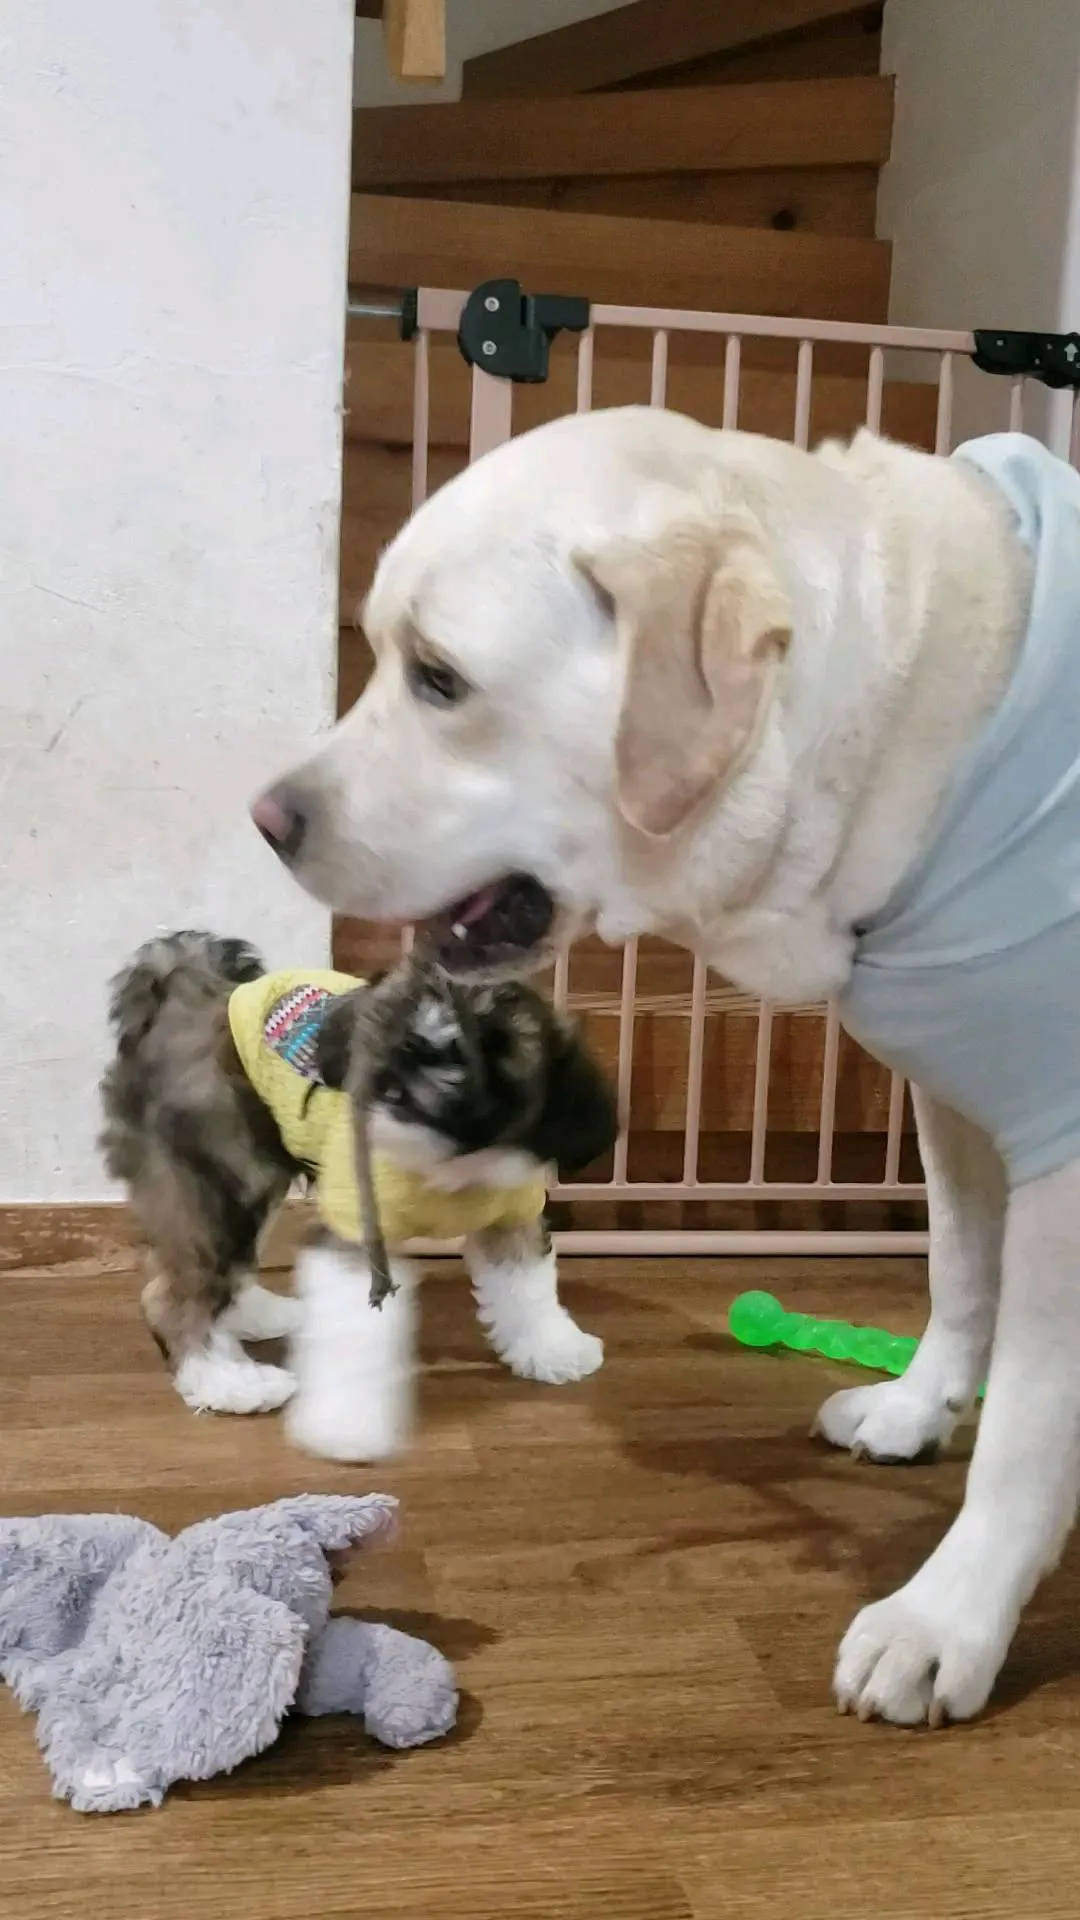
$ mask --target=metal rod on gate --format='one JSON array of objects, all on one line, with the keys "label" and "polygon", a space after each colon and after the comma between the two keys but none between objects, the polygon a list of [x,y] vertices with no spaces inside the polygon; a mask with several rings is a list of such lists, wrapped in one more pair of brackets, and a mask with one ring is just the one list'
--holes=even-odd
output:
[{"label": "metal rod on gate", "polygon": [[805,450],[809,444],[811,410],[814,348],[810,340],[801,340],[798,349],[793,444]]},{"label": "metal rod on gate", "polygon": [[881,430],[884,384],[884,351],[879,347],[873,347],[870,352],[868,378],[866,412],[866,424],[871,432],[878,434]]},{"label": "metal rod on gate", "polygon": [[699,1173],[700,1128],[704,1061],[705,1018],[708,965],[701,957],[695,956],[692,982],[687,1067],[687,1091],[684,1132],[683,1182],[687,1185],[696,1185]]},{"label": "metal rod on gate", "polygon": [[347,318],[392,319],[400,322],[403,310],[403,304],[401,300],[383,302],[348,299],[346,308]]},{"label": "metal rod on gate", "polygon": [[661,407],[665,406],[668,364],[668,334],[661,330],[654,333],[652,350],[650,396],[650,407]]},{"label": "metal rod on gate", "polygon": [[416,335],[414,351],[412,479],[412,510],[416,510],[427,498],[430,425],[430,373],[429,334],[425,328]]},{"label": "metal rod on gate", "polygon": [[840,1030],[839,1016],[835,1004],[830,1003],[827,1011],[824,1046],[822,1088],[819,1127],[819,1144],[817,1178],[819,1185],[828,1185],[832,1178]]},{"label": "metal rod on gate", "polygon": [[725,429],[734,429],[737,425],[739,406],[741,371],[741,338],[737,335],[728,335],[725,345],[723,409],[722,424]]},{"label": "metal rod on gate", "polygon": [[887,1188],[898,1184],[899,1177],[906,1084],[903,1076],[894,1073],[891,1078],[888,1116],[884,1183]]},{"label": "metal rod on gate", "polygon": [[950,452],[953,400],[953,354],[947,350],[941,354],[939,370],[939,389],[935,436],[935,454],[944,455]]},{"label": "metal rod on gate", "polygon": [[591,410],[595,333],[591,327],[582,332],[579,338],[577,356],[576,409],[578,413]]},{"label": "metal rod on gate", "polygon": [[617,1068],[617,1106],[620,1130],[614,1153],[613,1182],[616,1186],[625,1185],[627,1178],[630,1120],[630,1099],[632,1082],[638,942],[635,937],[624,947],[619,1018],[619,1038]]},{"label": "metal rod on gate", "polygon": [[753,1104],[750,1169],[749,1179],[752,1185],[763,1185],[767,1129],[767,1118],[770,1074],[773,1008],[763,1001],[759,1007]]}]

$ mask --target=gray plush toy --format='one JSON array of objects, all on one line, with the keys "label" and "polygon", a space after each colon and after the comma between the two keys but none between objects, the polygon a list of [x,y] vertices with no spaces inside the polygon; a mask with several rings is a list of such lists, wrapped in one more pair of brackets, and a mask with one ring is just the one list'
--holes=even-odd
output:
[{"label": "gray plush toy", "polygon": [[0,1520],[0,1675],[24,1707],[38,1712],[38,1737],[58,1795],[80,1811],[116,1811],[160,1802],[171,1784],[226,1772],[272,1743],[287,1712],[360,1714],[369,1733],[389,1747],[412,1747],[446,1734],[456,1719],[457,1697],[452,1669],[433,1646],[383,1625],[329,1615],[335,1565],[347,1550],[390,1531],[398,1504],[390,1496],[303,1495],[196,1524],[172,1539],[147,1522],[118,1514]]}]

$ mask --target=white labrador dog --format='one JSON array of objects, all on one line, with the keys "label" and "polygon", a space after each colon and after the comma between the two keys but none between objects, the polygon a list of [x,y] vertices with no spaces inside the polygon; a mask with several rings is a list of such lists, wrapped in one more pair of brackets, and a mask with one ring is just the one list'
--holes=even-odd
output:
[{"label": "white labrador dog", "polygon": [[[778,1002],[847,994],[857,974],[860,943],[932,843],[959,770],[1009,694],[1028,627],[1036,571],[1002,489],[964,460],[940,461],[867,436],[810,454],[756,436],[714,431],[664,411],[627,409],[566,419],[518,439],[476,464],[423,506],[383,556],[364,614],[378,668],[365,695],[314,756],[254,807],[256,822],[305,886],[340,911],[387,920],[426,920],[450,962],[470,969],[542,960],[563,935],[593,925],[610,941],[658,931],[689,946],[741,987]],[[1080,1462],[1080,1160],[1010,1182],[992,1137],[939,1098],[914,1096],[932,1220],[931,1319],[906,1377],[835,1394],[820,1410],[818,1430],[835,1445],[883,1459],[907,1459],[947,1441],[993,1363],[963,1509],[940,1545],[905,1587],[859,1614],[840,1645],[835,1684],[840,1707],[906,1724],[972,1716],[985,1705],[1026,1600],[1059,1555],[1075,1514]],[[1055,1021],[1080,1030],[1080,967]],[[1002,1036],[976,1029],[976,1055],[992,1059]],[[965,1025],[946,992],[938,1026]]]}]

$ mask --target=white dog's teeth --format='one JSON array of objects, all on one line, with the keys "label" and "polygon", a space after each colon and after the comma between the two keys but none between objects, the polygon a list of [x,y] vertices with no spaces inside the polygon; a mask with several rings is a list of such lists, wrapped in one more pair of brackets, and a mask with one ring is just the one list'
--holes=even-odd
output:
[{"label": "white dog's teeth", "polygon": [[464,940],[467,936],[467,928],[464,922],[459,921],[453,924],[451,931],[454,938],[459,941]]}]

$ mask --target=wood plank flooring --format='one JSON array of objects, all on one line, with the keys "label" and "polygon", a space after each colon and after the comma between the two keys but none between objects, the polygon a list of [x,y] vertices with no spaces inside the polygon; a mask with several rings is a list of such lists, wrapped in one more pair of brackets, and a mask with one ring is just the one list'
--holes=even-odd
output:
[{"label": "wood plank flooring", "polygon": [[582,1387],[555,1391],[515,1382],[488,1359],[460,1276],[444,1269],[426,1292],[423,1434],[408,1461],[374,1475],[321,1466],[289,1450],[276,1420],[193,1419],[169,1389],[135,1312],[136,1280],[109,1257],[97,1273],[82,1249],[77,1270],[7,1273],[0,1292],[0,1501],[6,1511],[130,1509],[174,1530],[205,1514],[304,1488],[386,1487],[403,1499],[401,1540],[353,1568],[337,1605],[371,1609],[433,1637],[457,1662],[464,1695],[460,1727],[450,1743],[400,1756],[373,1749],[349,1720],[291,1723],[276,1748],[229,1778],[173,1792],[160,1812],[86,1818],[51,1800],[30,1721],[0,1696],[0,1877],[5,1911],[22,1920],[62,1920],[91,1911],[107,1920],[339,1920],[837,1920],[1056,1920],[1075,1915],[1080,1894],[1080,1633],[1077,1553],[1036,1599],[989,1715],[977,1725],[927,1735],[860,1726],[834,1714],[828,1688],[834,1645],[856,1604],[897,1584],[938,1536],[959,1499],[969,1433],[941,1466],[889,1471],[856,1465],[807,1441],[813,1409],[844,1373],[821,1361],[736,1350],[724,1334],[726,1304],[742,1286],[768,1285],[794,1304],[911,1331],[921,1326],[923,1280],[918,1263],[581,1262],[567,1268],[567,1298],[609,1344],[606,1368]]}]

